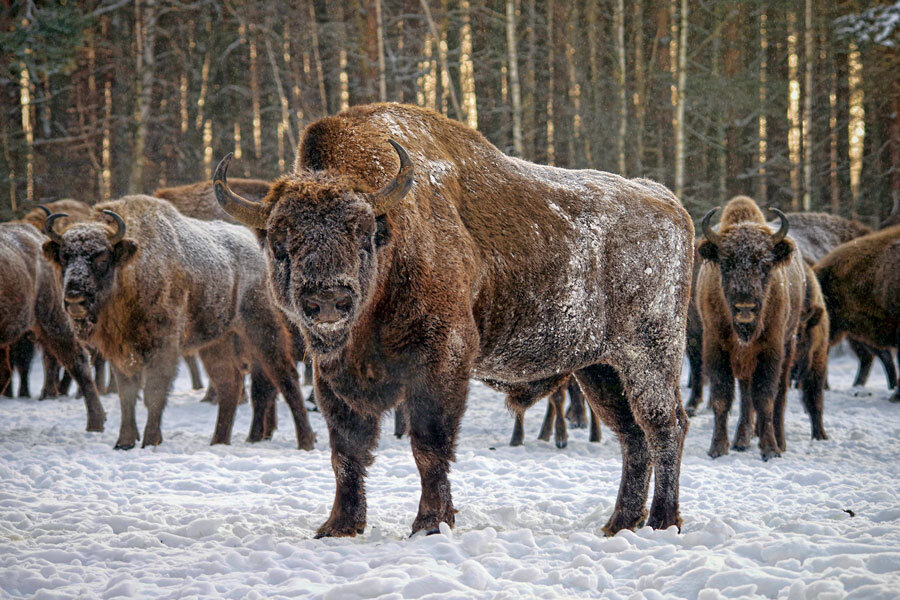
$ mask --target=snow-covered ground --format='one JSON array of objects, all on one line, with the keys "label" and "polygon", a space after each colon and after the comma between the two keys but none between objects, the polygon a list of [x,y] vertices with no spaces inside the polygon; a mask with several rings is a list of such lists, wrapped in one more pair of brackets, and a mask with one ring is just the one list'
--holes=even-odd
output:
[{"label": "snow-covered ground", "polygon": [[[810,442],[808,421],[795,391],[790,394],[786,423],[788,450],[782,459],[763,464],[756,450],[709,460],[712,414],[704,411],[693,419],[684,454],[681,483],[682,533],[644,529],[605,539],[600,529],[612,511],[620,474],[620,448],[607,429],[601,444],[587,443],[587,430],[572,430],[566,450],[535,440],[545,404],[527,414],[525,447],[507,447],[512,425],[500,394],[473,382],[451,478],[458,515],[456,530],[428,537],[406,538],[419,501],[419,481],[407,440],[395,440],[388,418],[368,481],[368,528],[356,539],[312,540],[315,528],[327,518],[334,492],[326,429],[319,413],[310,415],[319,437],[315,452],[296,451],[291,419],[284,403],[279,401],[279,428],[273,441],[250,446],[243,440],[249,428],[250,405],[240,406],[231,447],[209,447],[216,409],[198,402],[203,392],[190,391],[185,371],[179,377],[164,416],[164,444],[156,449],[112,450],[120,419],[115,395],[101,399],[109,415],[105,434],[85,434],[83,402],[71,398],[52,401],[0,399],[0,598],[516,598],[602,597],[607,598],[900,598],[900,405],[890,404],[882,372],[876,365],[867,390],[849,390],[856,364],[843,356],[832,361],[825,416],[829,442]],[[32,390],[40,390],[40,368],[33,369]]]}]

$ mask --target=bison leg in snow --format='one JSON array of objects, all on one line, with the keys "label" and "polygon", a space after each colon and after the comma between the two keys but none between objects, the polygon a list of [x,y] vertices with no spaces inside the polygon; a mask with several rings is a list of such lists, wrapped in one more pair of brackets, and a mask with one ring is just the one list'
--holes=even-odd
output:
[{"label": "bison leg in snow", "polygon": [[355,412],[342,400],[337,397],[324,380],[320,378],[316,383],[316,396],[328,428],[331,451],[331,461],[336,480],[335,500],[328,520],[317,531],[315,538],[353,536],[363,533],[366,525],[366,501],[364,483],[367,467],[373,463],[373,450],[377,443],[379,428],[379,418],[372,415],[361,415]]},{"label": "bison leg in snow", "polygon": [[396,406],[394,410],[394,434],[397,439],[400,439],[407,431],[407,422],[408,420],[405,413],[405,406],[401,403]]},{"label": "bison leg in snow", "polygon": [[135,408],[140,385],[140,372],[130,376],[124,374],[114,367],[111,367],[116,381],[120,403],[121,413],[120,432],[114,448],[118,450],[129,450],[133,448],[136,441],[140,440],[135,417]]},{"label": "bison leg in snow", "polygon": [[802,399],[806,410],[809,415],[811,424],[811,435],[813,439],[822,440],[829,439],[824,429],[823,418],[823,405],[824,387],[826,376],[826,372],[821,372],[817,369],[810,369],[801,383],[802,389]]},{"label": "bison leg in snow", "polygon": [[613,535],[623,529],[631,529],[641,526],[647,518],[646,506],[651,472],[651,457],[645,434],[637,423],[625,396],[618,376],[612,368],[604,365],[595,365],[577,372],[577,379],[591,407],[602,421],[616,433],[621,446],[623,464],[619,490],[613,513],[602,529],[608,535]]},{"label": "bison leg in snow", "polygon": [[243,381],[243,375],[241,371],[238,358],[235,354],[234,340],[231,335],[225,335],[214,343],[202,349],[199,354],[210,381],[209,389],[214,389],[218,402],[217,419],[213,438],[210,444],[230,444],[230,437],[236,408],[240,398]]},{"label": "bison leg in snow", "polygon": [[250,432],[247,441],[254,442],[271,439],[276,428],[275,415],[277,394],[277,390],[259,365],[253,365],[251,372],[251,391],[250,395],[253,412]]},{"label": "bison leg in snow", "polygon": [[755,426],[755,416],[749,386],[749,382],[745,380],[739,380],[740,394],[740,416],[732,447],[735,451],[745,451],[749,449],[753,435]]},{"label": "bison leg in snow", "polygon": [[[780,445],[776,436],[775,419],[775,396],[781,394],[780,386],[784,385],[786,393],[786,379],[789,374],[789,366],[783,366],[783,347],[777,350],[768,349],[759,355],[750,386],[754,408],[757,414],[757,430],[760,436],[759,447],[764,461],[780,456]],[[783,398],[780,408],[783,410]]]},{"label": "bison leg in snow", "polygon": [[[729,355],[720,348],[713,353],[707,352],[705,361],[710,385],[710,400],[714,413],[714,429],[712,441],[708,453],[713,459],[728,453],[728,414],[733,403],[734,395],[734,379],[731,368]],[[749,393],[746,402],[752,402]]]},{"label": "bison leg in snow", "polygon": [[193,354],[187,354],[183,358],[188,369],[191,381],[192,390],[198,390],[204,388],[197,356]]},{"label": "bison leg in snow", "polygon": [[514,412],[514,427],[511,439],[509,445],[513,447],[521,446],[524,441],[524,410]]},{"label": "bison leg in snow", "polygon": [[465,378],[447,385],[447,389],[431,386],[408,390],[406,405],[409,418],[409,433],[413,456],[421,477],[421,493],[418,511],[412,527],[412,534],[423,530],[429,533],[436,533],[441,522],[454,526],[456,511],[453,506],[450,483],[448,479],[449,463],[455,460],[454,450],[460,421],[464,411],[469,379]]},{"label": "bison leg in snow", "polygon": [[176,375],[178,362],[180,355],[174,346],[165,349],[145,362],[144,372],[145,378],[143,399],[148,412],[142,443],[142,447],[155,446],[162,443],[161,424],[162,414],[166,404],[167,394]]},{"label": "bison leg in snow", "polygon": [[547,408],[538,439],[548,442],[550,438],[551,426],[554,430],[554,438],[556,446],[561,449],[567,447],[567,429],[564,414],[565,392],[565,385],[554,391],[549,397]]},{"label": "bison leg in snow", "polygon": [[686,345],[686,353],[689,361],[690,371],[689,385],[691,392],[688,401],[685,406],[686,413],[690,416],[694,416],[702,403],[703,395],[703,371],[702,346],[689,339]]},{"label": "bison leg in snow", "polygon": [[42,353],[42,360],[44,375],[44,382],[39,396],[39,400],[50,399],[55,398],[59,396],[59,374],[60,366],[57,360],[45,349]]}]

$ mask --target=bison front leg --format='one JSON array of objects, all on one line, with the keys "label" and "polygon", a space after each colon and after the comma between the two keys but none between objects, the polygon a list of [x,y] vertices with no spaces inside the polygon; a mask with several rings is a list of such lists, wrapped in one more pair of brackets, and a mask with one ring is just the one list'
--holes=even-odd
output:
[{"label": "bison front leg", "polygon": [[823,416],[823,408],[824,386],[826,375],[825,369],[812,364],[802,383],[802,399],[805,407],[810,419],[812,438],[818,440],[827,440],[828,437],[824,429]]},{"label": "bison front leg", "polygon": [[377,442],[380,418],[372,416],[364,416],[355,412],[342,400],[335,395],[326,382],[319,380],[316,384],[316,392],[319,405],[327,424],[331,449],[331,460],[336,482],[336,489],[334,503],[328,520],[317,530],[316,539],[324,537],[351,537],[364,532],[366,524],[366,501],[364,481],[367,468],[373,461],[373,450]]},{"label": "bison front leg", "polygon": [[521,446],[524,441],[524,409],[520,409],[514,413],[514,426],[509,445],[513,447]]},{"label": "bison front leg", "polygon": [[404,405],[401,403],[394,408],[394,434],[397,439],[400,439],[407,431],[407,419]]},{"label": "bison front leg", "polygon": [[737,451],[745,451],[749,449],[754,431],[755,415],[748,381],[744,380],[740,380],[739,384],[740,388],[740,409],[741,413],[733,443],[731,448]]},{"label": "bison front leg", "polygon": [[689,385],[691,392],[688,401],[685,406],[687,416],[693,417],[700,408],[703,397],[703,369],[702,344],[698,344],[696,340],[688,339],[686,346],[686,353],[689,361],[690,371]]},{"label": "bison front leg", "polygon": [[614,535],[622,529],[632,529],[640,526],[647,520],[646,504],[652,466],[650,452],[644,432],[638,425],[625,397],[619,377],[613,369],[605,365],[594,365],[577,372],[576,376],[589,405],[601,420],[615,432],[620,442],[623,462],[621,479],[614,511],[602,529],[606,535]]},{"label": "bison front leg", "polygon": [[240,398],[243,382],[243,375],[240,369],[238,359],[235,353],[234,339],[228,333],[213,344],[202,349],[199,354],[200,358],[209,377],[209,389],[214,390],[218,401],[218,407],[216,424],[211,444],[230,444],[230,437],[237,405]]},{"label": "bison front leg", "polygon": [[757,430],[760,436],[759,443],[762,459],[766,461],[772,458],[781,456],[781,452],[775,429],[775,396],[780,392],[779,388],[782,384],[786,390],[788,371],[782,364],[783,355],[770,351],[759,354],[751,383],[751,392],[754,408],[757,414]]},{"label": "bison front leg", "polygon": [[441,522],[454,526],[456,511],[453,506],[449,478],[449,463],[455,460],[455,444],[461,418],[464,411],[468,382],[467,378],[454,382],[453,386],[446,390],[428,389],[410,390],[406,403],[409,420],[408,425],[412,451],[421,479],[421,494],[418,511],[412,527],[412,534],[423,531],[429,534],[436,533]]},{"label": "bison front leg", "polygon": [[714,413],[714,431],[708,455],[713,458],[728,454],[728,414],[733,403],[734,395],[734,379],[731,368],[729,355],[720,349],[717,349],[706,353],[704,360],[710,385],[710,400]]},{"label": "bison front leg", "polygon": [[116,381],[120,404],[121,413],[120,432],[114,448],[118,450],[129,450],[133,448],[136,441],[140,440],[135,417],[135,407],[140,386],[141,375],[140,371],[132,375],[126,375],[112,365],[112,372]]},{"label": "bison front leg", "polygon": [[275,417],[275,405],[277,397],[277,389],[272,383],[259,365],[253,364],[251,371],[251,391],[250,395],[253,412],[250,431],[247,441],[252,443],[271,439],[277,424]]}]

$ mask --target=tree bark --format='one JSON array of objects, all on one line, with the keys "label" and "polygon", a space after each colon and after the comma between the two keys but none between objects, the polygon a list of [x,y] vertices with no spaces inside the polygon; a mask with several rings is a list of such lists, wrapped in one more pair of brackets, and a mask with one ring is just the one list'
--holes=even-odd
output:
[{"label": "tree bark", "polygon": [[446,53],[442,50],[440,42],[441,38],[439,34],[432,16],[428,0],[420,0],[428,26],[433,38],[437,41],[439,50],[438,54],[443,75],[442,80],[446,77],[446,81],[443,82],[449,93],[452,105],[457,119],[461,121],[465,121],[465,116],[459,102],[455,87],[449,76],[449,67],[447,63]]},{"label": "tree bark", "polygon": [[766,170],[767,156],[767,94],[768,60],[767,56],[768,48],[767,14],[764,7],[760,13],[759,28],[759,47],[760,55],[758,99],[759,103],[757,169],[758,176],[757,183],[757,201],[764,204],[768,203],[767,174]]},{"label": "tree bark", "polygon": [[[138,44],[137,69],[139,80],[138,95],[138,108],[136,112],[137,123],[129,188],[130,193],[141,193],[143,189],[143,177],[146,161],[145,152],[146,140],[151,112],[152,95],[155,78],[155,42],[157,30],[157,7],[156,0],[139,0],[134,4],[137,15],[136,22],[140,28],[137,37]],[[144,9],[140,10],[143,3]]]},{"label": "tree bark", "polygon": [[626,156],[625,149],[627,129],[627,104],[625,48],[624,33],[624,0],[616,0],[614,5],[613,22],[616,53],[616,79],[619,115],[617,140],[617,158],[618,174],[626,176]]},{"label": "tree bark", "polygon": [[376,31],[377,51],[379,86],[379,99],[382,103],[387,101],[386,75],[386,70],[384,44],[384,30],[382,8],[381,0],[373,0],[376,20]]},{"label": "tree bark", "polygon": [[788,11],[787,22],[788,78],[788,110],[787,114],[789,126],[788,145],[792,197],[791,208],[794,212],[799,210],[802,191],[801,170],[801,131],[800,106],[799,58],[797,45],[796,14]]},{"label": "tree bark", "polygon": [[684,128],[686,77],[686,53],[688,26],[688,0],[681,0],[680,33],[678,48],[678,74],[676,96],[675,135],[675,195],[684,203],[684,173],[685,167]]},{"label": "tree bark", "polygon": [[812,124],[812,106],[814,93],[813,84],[813,68],[815,61],[815,53],[813,31],[812,6],[812,0],[805,0],[805,33],[804,37],[805,63],[804,103],[803,126],[803,147],[804,177],[803,210],[808,212],[811,208],[812,186],[812,163],[813,147]]},{"label": "tree bark", "polygon": [[522,131],[522,117],[517,47],[516,32],[516,0],[506,0],[506,29],[510,87],[510,98],[512,107],[513,125],[513,146],[515,154],[521,158],[524,154]]}]

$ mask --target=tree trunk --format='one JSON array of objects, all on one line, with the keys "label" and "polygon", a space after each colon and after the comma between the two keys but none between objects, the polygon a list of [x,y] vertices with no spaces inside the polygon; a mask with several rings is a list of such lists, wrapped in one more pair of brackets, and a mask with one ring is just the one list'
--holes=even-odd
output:
[{"label": "tree trunk", "polygon": [[790,176],[792,195],[791,210],[797,212],[800,208],[800,203],[802,192],[802,185],[800,169],[801,154],[800,92],[798,43],[796,27],[796,15],[792,11],[787,14],[787,22],[788,78],[788,107],[787,114],[789,126],[788,141]]},{"label": "tree trunk", "polygon": [[766,9],[761,9],[759,25],[759,47],[760,55],[758,100],[759,101],[757,170],[758,175],[757,184],[757,201],[763,204],[767,204],[768,200],[766,164],[767,160],[767,74],[768,62],[767,55],[768,49],[767,18]]},{"label": "tree trunk", "polygon": [[865,113],[861,55],[855,43],[849,42],[848,65],[849,109],[850,116],[848,127],[849,149],[848,147],[851,197],[850,217],[858,218],[857,208],[860,186],[860,179],[863,163],[863,156],[865,133]]},{"label": "tree trunk", "polygon": [[536,19],[536,0],[525,0],[527,7],[528,22],[527,35],[528,46],[525,61],[525,71],[523,79],[525,93],[523,97],[522,110],[523,145],[525,149],[524,157],[533,161],[537,160],[536,153],[536,145],[537,121],[535,112],[537,108],[537,98],[535,70],[537,48]]},{"label": "tree trunk", "polygon": [[593,162],[590,140],[590,136],[584,132],[582,108],[582,91],[579,83],[575,55],[575,48],[573,42],[576,38],[577,24],[579,20],[578,3],[571,6],[566,32],[566,42],[565,46],[568,78],[569,100],[572,110],[572,139],[581,152],[580,160],[576,151],[571,153],[574,166],[583,167],[590,166]]},{"label": "tree trunk", "polygon": [[685,99],[686,81],[686,53],[688,26],[688,0],[681,0],[680,33],[678,48],[678,82],[676,92],[675,137],[675,195],[684,203],[684,171],[685,167],[684,130]]},{"label": "tree trunk", "polygon": [[617,158],[618,174],[626,176],[626,158],[625,149],[627,129],[627,99],[625,62],[624,21],[624,0],[617,0],[614,5],[613,22],[616,53],[616,79],[619,113],[617,143]]},{"label": "tree trunk", "polygon": [[[157,12],[156,0],[138,0],[134,6],[137,13],[136,22],[140,29],[136,37],[138,42],[137,71],[139,77],[138,94],[138,109],[136,113],[137,126],[136,130],[129,189],[130,193],[141,193],[143,189],[143,175],[146,162],[145,151],[146,139],[149,125],[153,86],[155,78],[155,47]],[[143,3],[143,11],[140,10]]]},{"label": "tree trunk", "polygon": [[379,99],[382,103],[387,101],[386,76],[386,70],[384,44],[384,30],[381,0],[373,0],[376,20],[376,31],[377,51],[379,86]]},{"label": "tree trunk", "polygon": [[805,0],[805,33],[804,37],[805,55],[804,111],[803,118],[803,145],[804,179],[803,210],[808,212],[811,208],[812,184],[812,163],[813,147],[812,124],[812,105],[814,92],[813,85],[813,68],[815,60],[815,53],[813,31],[812,6],[812,0]]},{"label": "tree trunk", "polygon": [[643,33],[644,27],[643,21],[644,5],[643,0],[635,0],[634,5],[634,75],[635,79],[634,102],[634,116],[635,120],[634,145],[635,173],[639,176],[643,176],[644,172],[643,162],[644,144],[645,112],[646,80],[644,69],[644,37]]},{"label": "tree trunk", "polygon": [[329,114],[327,97],[325,85],[324,71],[320,51],[320,42],[316,17],[315,8],[312,0],[307,1],[309,20],[309,27],[312,40],[313,56],[316,70],[317,84],[319,94],[320,108],[320,115],[325,115]]},{"label": "tree trunk", "polygon": [[[26,203],[31,204],[34,200],[34,134],[32,108],[30,72],[23,61],[20,65],[20,100],[23,131],[25,135],[26,147]],[[10,206],[13,210],[17,208],[14,195]]]},{"label": "tree trunk", "polygon": [[516,0],[506,0],[506,28],[511,102],[513,121],[513,146],[516,156],[523,157],[524,151],[522,133],[522,117],[517,48],[516,31]]},{"label": "tree trunk", "polygon": [[463,109],[465,114],[465,122],[474,129],[478,129],[477,102],[475,84],[474,65],[472,59],[473,50],[471,21],[469,0],[460,0],[460,7],[462,14],[462,24],[460,28],[460,63],[459,70]]},{"label": "tree trunk", "polygon": [[420,0],[428,26],[433,38],[438,44],[439,51],[438,53],[441,66],[442,76],[442,82],[449,94],[456,118],[464,122],[466,120],[456,92],[455,86],[449,76],[449,68],[446,55],[440,43],[441,39],[432,16],[428,0]]}]

